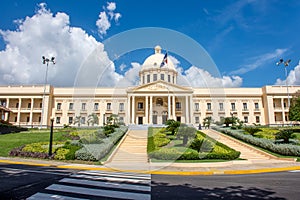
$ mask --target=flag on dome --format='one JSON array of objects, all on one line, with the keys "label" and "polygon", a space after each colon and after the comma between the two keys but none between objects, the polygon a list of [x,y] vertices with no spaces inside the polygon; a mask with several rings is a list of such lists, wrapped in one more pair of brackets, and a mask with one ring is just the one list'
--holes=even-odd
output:
[{"label": "flag on dome", "polygon": [[167,53],[166,53],[160,66],[161,67],[163,67],[166,63],[167,65]]}]

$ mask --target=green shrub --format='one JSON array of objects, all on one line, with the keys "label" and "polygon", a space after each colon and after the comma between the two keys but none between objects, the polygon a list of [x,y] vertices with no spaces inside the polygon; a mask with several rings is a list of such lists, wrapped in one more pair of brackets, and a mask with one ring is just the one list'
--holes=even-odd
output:
[{"label": "green shrub", "polygon": [[255,126],[247,126],[243,128],[244,130],[244,131],[253,136],[255,135],[255,133],[262,131],[261,129]]},{"label": "green shrub", "polygon": [[156,147],[161,147],[167,145],[170,141],[169,137],[168,139],[167,136],[165,134],[161,133],[156,133],[153,137],[154,143]]},{"label": "green shrub", "polygon": [[198,152],[199,152],[204,140],[204,139],[195,138],[190,145],[190,148],[196,150]]},{"label": "green shrub", "polygon": [[54,159],[61,160],[66,160],[66,154],[68,154],[70,150],[68,149],[63,148],[59,148],[55,153]]},{"label": "green shrub", "polygon": [[148,137],[147,149],[147,153],[153,152],[156,148],[155,147],[154,140],[153,136],[149,136],[151,137]]}]

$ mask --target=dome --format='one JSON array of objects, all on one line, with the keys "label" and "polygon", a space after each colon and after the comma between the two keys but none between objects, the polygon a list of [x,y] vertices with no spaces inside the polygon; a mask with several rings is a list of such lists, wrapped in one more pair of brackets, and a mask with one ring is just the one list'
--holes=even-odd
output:
[{"label": "dome", "polygon": [[[156,68],[160,68],[161,65],[164,59],[165,54],[162,54],[161,52],[161,48],[160,46],[156,46],[155,49],[155,54],[152,55],[145,59],[144,63],[143,64],[143,69]],[[173,63],[169,57],[167,57],[167,61],[166,62],[161,68],[164,69],[168,68],[174,70],[175,70],[174,64]]]}]

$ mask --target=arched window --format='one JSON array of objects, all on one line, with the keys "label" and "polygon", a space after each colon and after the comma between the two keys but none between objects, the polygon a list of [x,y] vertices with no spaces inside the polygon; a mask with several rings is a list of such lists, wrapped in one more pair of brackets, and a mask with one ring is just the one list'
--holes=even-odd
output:
[{"label": "arched window", "polygon": [[156,101],[156,105],[159,106],[163,106],[163,99],[161,98],[157,98]]}]

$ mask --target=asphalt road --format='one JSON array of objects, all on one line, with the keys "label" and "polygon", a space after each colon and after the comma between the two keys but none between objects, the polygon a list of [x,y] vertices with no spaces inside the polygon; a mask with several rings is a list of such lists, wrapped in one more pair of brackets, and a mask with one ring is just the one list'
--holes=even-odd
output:
[{"label": "asphalt road", "polygon": [[0,200],[13,199],[25,199],[30,196],[63,178],[77,171],[75,170],[59,169],[57,168],[41,167],[21,165],[17,165],[5,164],[1,163],[0,166]]},{"label": "asphalt road", "polygon": [[[259,199],[267,200],[280,199],[288,199],[295,200],[300,198],[300,171],[293,172],[267,173],[262,174],[240,175],[226,175],[204,176],[178,176],[156,175],[151,175],[151,199],[157,200],[160,199],[224,199]],[[51,185],[64,184],[74,185],[77,187],[80,182],[82,191],[87,191],[89,187],[93,187],[93,191],[98,190],[98,192],[104,189],[102,187],[82,185],[85,179],[82,174],[85,171],[81,171],[44,167],[39,167],[22,165],[0,164],[0,199],[25,199]],[[72,176],[80,176],[79,179],[71,179],[74,181],[79,181],[78,183],[57,183],[61,180],[69,181]],[[119,191],[115,188],[117,184],[112,184],[111,188],[107,188],[105,191],[110,191],[112,196]],[[105,172],[109,176],[110,172]],[[59,192],[59,194],[64,194],[64,192]],[[91,198],[94,199],[102,199],[100,198]],[[87,171],[86,173],[92,173]]]},{"label": "asphalt road", "polygon": [[207,199],[228,199],[232,200],[234,199],[238,200],[245,199],[262,200],[285,199],[296,200],[300,199],[300,171],[291,172],[269,173],[245,175],[227,175],[205,176],[172,176],[152,175],[151,195],[152,199]]}]

